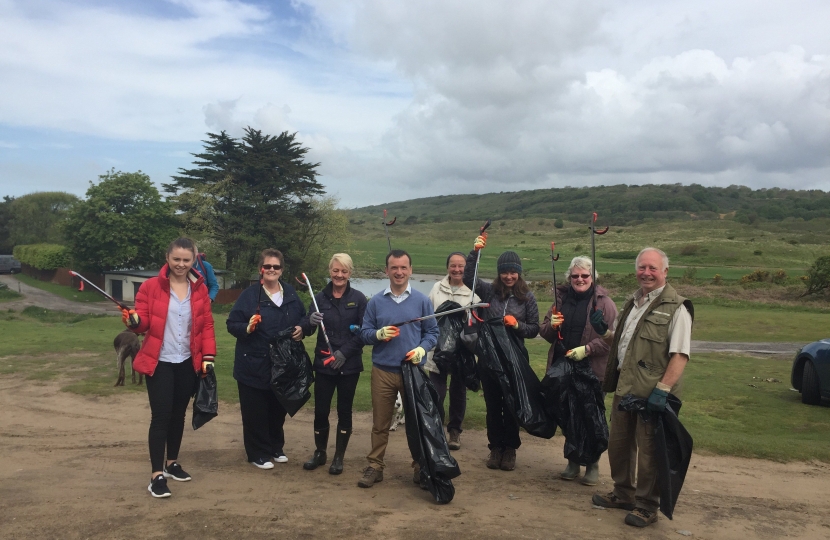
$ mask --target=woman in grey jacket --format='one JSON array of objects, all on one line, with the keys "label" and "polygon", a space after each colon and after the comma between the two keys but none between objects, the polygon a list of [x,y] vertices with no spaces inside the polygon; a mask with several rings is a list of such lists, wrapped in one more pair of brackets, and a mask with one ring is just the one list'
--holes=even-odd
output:
[{"label": "woman in grey jacket", "polygon": [[[483,311],[486,319],[501,318],[508,330],[513,332],[522,344],[524,339],[536,337],[539,331],[539,315],[536,299],[521,276],[522,270],[521,259],[514,251],[506,251],[499,256],[497,263],[498,276],[490,285],[480,279],[476,281],[474,290],[483,302],[489,302],[490,306]],[[519,428],[516,420],[507,408],[499,382],[487,372],[480,370],[480,377],[486,405],[486,422],[490,453],[487,463],[488,468],[509,471],[515,469],[516,451],[520,445]],[[473,249],[468,256],[464,274],[464,283],[469,287],[473,286],[474,267],[478,251],[486,246],[486,236],[478,236]]]}]

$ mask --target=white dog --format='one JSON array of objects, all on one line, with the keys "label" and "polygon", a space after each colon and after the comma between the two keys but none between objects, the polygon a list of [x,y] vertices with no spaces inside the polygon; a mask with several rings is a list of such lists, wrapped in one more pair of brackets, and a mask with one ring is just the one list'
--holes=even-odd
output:
[{"label": "white dog", "polygon": [[402,395],[398,392],[395,403],[395,411],[392,423],[390,427],[390,431],[396,431],[399,424],[405,424],[405,418],[402,399]]}]

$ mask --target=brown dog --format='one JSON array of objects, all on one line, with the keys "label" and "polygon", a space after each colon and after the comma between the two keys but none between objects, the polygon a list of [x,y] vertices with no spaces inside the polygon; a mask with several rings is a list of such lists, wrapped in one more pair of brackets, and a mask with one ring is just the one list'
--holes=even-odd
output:
[{"label": "brown dog", "polygon": [[[118,379],[115,386],[124,386],[125,380],[125,362],[129,356],[132,378],[132,383],[136,385],[136,373],[132,364],[140,348],[140,343],[139,336],[129,330],[124,330],[115,337],[114,346],[117,357],[117,364],[119,371]],[[143,374],[139,374],[139,378],[138,385],[143,385]]]}]

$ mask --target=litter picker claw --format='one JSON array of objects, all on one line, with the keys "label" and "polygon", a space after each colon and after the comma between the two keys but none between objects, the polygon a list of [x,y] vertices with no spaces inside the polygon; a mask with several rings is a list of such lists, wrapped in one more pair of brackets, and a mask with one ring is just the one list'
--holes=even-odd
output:
[{"label": "litter picker claw", "polygon": [[388,227],[389,227],[395,224],[397,218],[395,217],[390,221],[387,222],[387,211],[385,208],[383,211],[383,219],[382,223],[383,223],[387,241],[388,245],[389,252],[393,251],[392,250],[391,245],[391,241]]},{"label": "litter picker claw", "polygon": [[603,235],[607,233],[609,229],[608,225],[602,230],[596,230],[597,213],[594,212],[589,226],[591,233],[592,266],[592,284],[593,288],[592,307],[592,312],[596,310],[597,301],[596,282],[596,260],[595,237],[597,235]]},{"label": "litter picker claw", "polygon": [[[475,263],[473,280],[471,290],[470,305],[472,305],[475,294],[475,289],[477,281],[477,275],[481,254],[480,248],[476,253],[476,263]],[[467,325],[471,329],[474,325],[473,320],[474,318],[482,322],[480,318],[470,309],[468,316]],[[482,227],[480,227],[479,235],[485,235],[487,230],[491,224],[491,220],[488,218]]]}]

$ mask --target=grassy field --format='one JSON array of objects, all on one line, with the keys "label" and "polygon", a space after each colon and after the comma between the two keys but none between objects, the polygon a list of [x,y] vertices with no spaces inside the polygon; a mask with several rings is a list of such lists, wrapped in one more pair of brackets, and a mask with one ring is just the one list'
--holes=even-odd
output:
[{"label": "grassy field", "polygon": [[99,293],[89,290],[80,291],[74,288],[56,284],[54,283],[41,281],[27,275],[21,273],[14,275],[16,279],[30,286],[38,288],[57,295],[68,300],[80,302],[98,302],[107,301]]},{"label": "grassy field", "polygon": [[0,303],[15,300],[23,297],[16,291],[10,289],[4,284],[0,284]]},{"label": "grassy field", "polygon": [[[787,461],[815,459],[830,462],[830,449],[826,444],[830,431],[830,408],[803,406],[798,393],[789,390],[790,360],[749,358],[735,355],[707,354],[695,356],[687,369],[686,400],[682,414],[683,421],[695,438],[696,449],[703,452]],[[0,375],[15,375],[32,381],[57,380],[64,390],[82,394],[103,396],[124,392],[144,392],[145,388],[130,385],[120,388],[113,387],[117,375],[112,340],[123,327],[117,317],[69,314],[29,307],[22,313],[0,311]],[[232,403],[238,400],[236,385],[232,377],[234,339],[224,330],[225,315],[216,314],[218,348],[217,373],[221,400]],[[484,428],[484,401],[481,393],[468,392],[467,428]],[[528,345],[532,366],[540,376],[543,372],[548,344],[541,340],[529,340]],[[369,379],[368,372],[361,377],[355,401],[356,411],[370,410]],[[369,350],[364,355],[366,367],[370,369]],[[306,339],[307,349],[313,346],[313,339]],[[776,379],[781,382],[764,382],[764,379]]]}]

